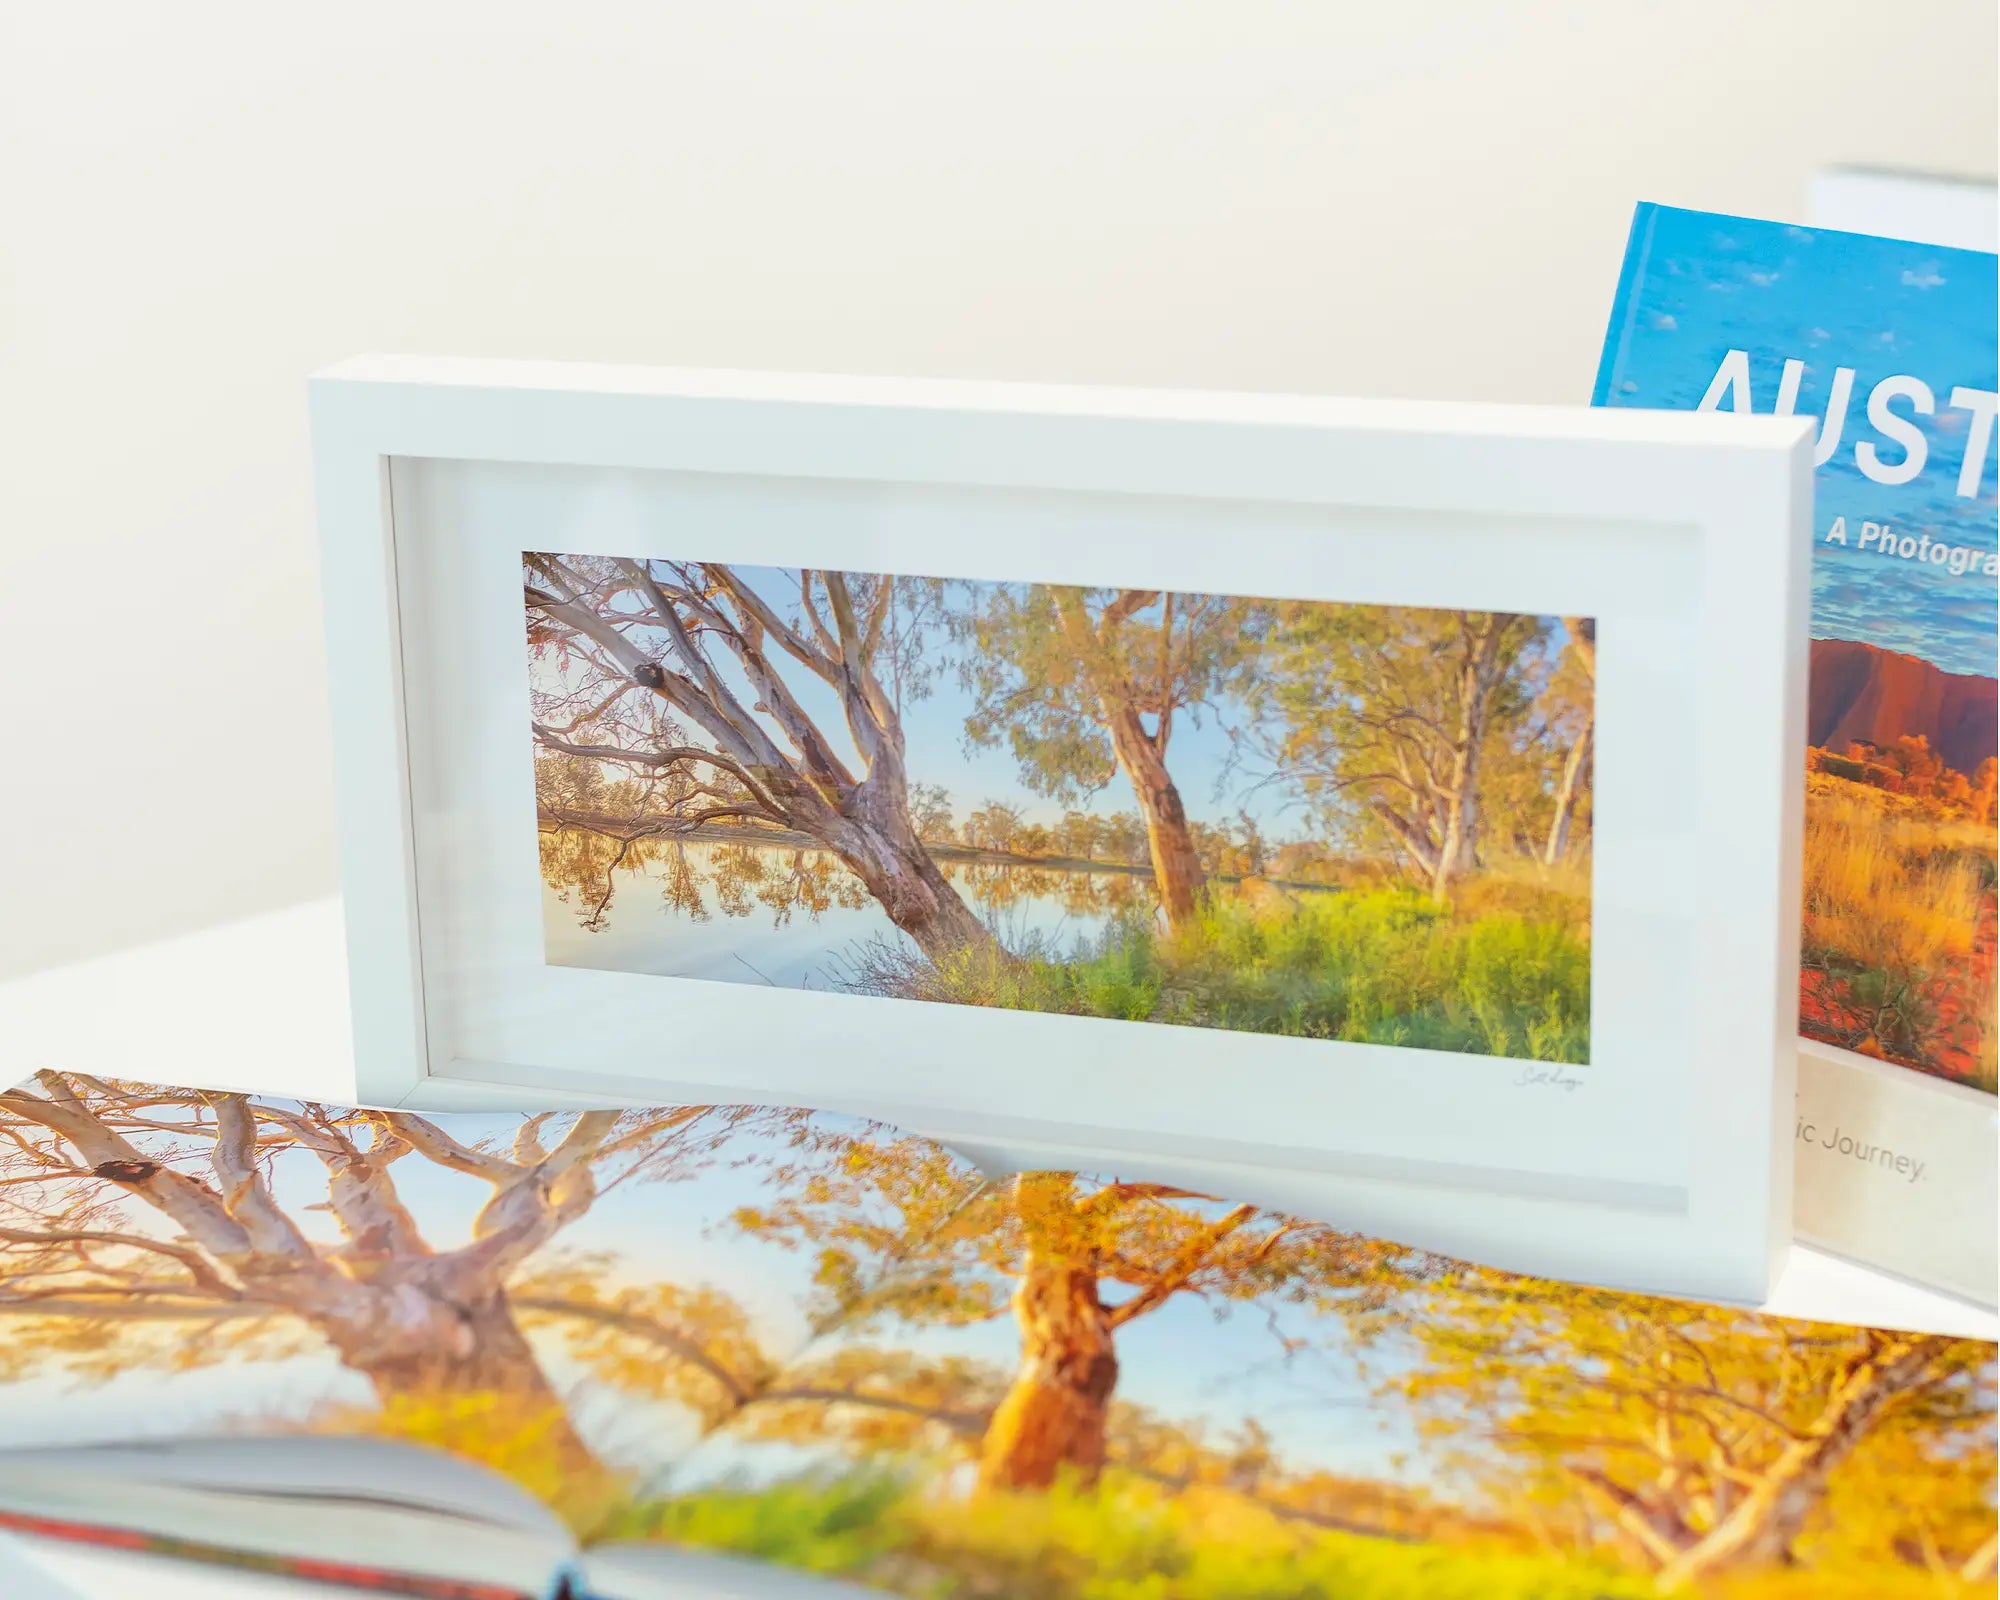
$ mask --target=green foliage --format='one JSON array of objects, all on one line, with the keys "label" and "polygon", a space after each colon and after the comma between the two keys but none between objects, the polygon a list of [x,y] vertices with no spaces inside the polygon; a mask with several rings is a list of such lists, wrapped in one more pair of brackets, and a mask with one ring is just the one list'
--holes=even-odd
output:
[{"label": "green foliage", "polygon": [[675,1499],[638,1504],[611,1518],[596,1536],[598,1542],[656,1539],[725,1551],[823,1574],[849,1573],[865,1568],[891,1552],[905,1535],[904,1486],[894,1477],[864,1474],[831,1481],[795,1480],[760,1490],[722,1488]]},{"label": "green foliage", "polygon": [[1575,1063],[1588,1061],[1589,943],[1579,918],[1561,895],[1545,894],[1535,903],[1523,885],[1511,897],[1521,908],[1468,915],[1403,888],[1248,897],[1218,893],[1189,926],[1167,935],[1144,915],[1122,917],[1092,943],[1066,953],[1043,946],[1012,962],[974,956],[949,966],[889,965],[874,969],[869,986],[912,998]]},{"label": "green foliage", "polygon": [[1653,1584],[1588,1563],[1513,1552],[1503,1547],[1452,1548],[1320,1529],[1274,1516],[1243,1496],[1225,1490],[1172,1497],[1143,1482],[1112,1474],[1095,1491],[1063,1486],[1042,1494],[986,1495],[964,1501],[903,1495],[890,1480],[792,1481],[754,1493],[736,1489],[709,1491],[639,1510],[627,1520],[635,1529],[850,1578],[910,1597],[966,1596],[986,1600],[1655,1600]]},{"label": "green foliage", "polygon": [[[1590,721],[1590,678],[1572,661],[1552,655],[1551,620],[1529,616],[1373,606],[1294,603],[1281,608],[1266,661],[1251,696],[1262,724],[1266,753],[1284,784],[1309,804],[1334,840],[1404,858],[1417,881],[1429,881],[1431,859],[1448,846],[1455,802],[1466,803],[1470,846],[1479,863],[1489,865],[1514,852],[1539,854],[1554,815],[1556,778],[1566,754]],[[1587,785],[1571,821],[1571,836],[1580,846],[1589,836]]]},{"label": "green foliage", "polygon": [[1113,945],[1091,961],[1080,963],[1068,978],[1083,1009],[1090,1015],[1134,1021],[1148,1020],[1158,1007],[1161,993],[1161,978],[1149,944],[1139,940],[1128,940]]},{"label": "green foliage", "polygon": [[1527,1053],[1533,1059],[1570,1060],[1571,1028],[1587,1028],[1589,948],[1562,929],[1499,916],[1471,924],[1458,942],[1459,971],[1458,998],[1494,1053],[1510,1053],[1524,1027]]},{"label": "green foliage", "polygon": [[958,671],[975,702],[964,729],[972,746],[1006,746],[1031,791],[1071,805],[1103,788],[1118,771],[1106,722],[1114,694],[1155,720],[1148,734],[1163,737],[1177,711],[1195,709],[1242,686],[1255,661],[1267,623],[1262,606],[1226,596],[1074,588],[1066,585],[967,584],[952,626],[962,649]]},{"label": "green foliage", "polygon": [[[1715,1593],[1736,1596],[1921,1593],[1929,1580],[1941,1596],[1965,1592],[1939,1575],[1959,1568],[1993,1528],[1992,1482],[1983,1465],[1994,1451],[1993,1347],[1980,1341],[1785,1321],[1729,1307],[1669,1301],[1462,1266],[1419,1289],[1392,1312],[1348,1319],[1351,1335],[1398,1349],[1403,1358],[1383,1363],[1384,1393],[1403,1392],[1444,1476],[1565,1544],[1619,1551],[1636,1565],[1656,1567],[1662,1531],[1673,1550],[1714,1555]],[[1765,1552],[1727,1554],[1728,1525],[1748,1489],[1765,1496]],[[1804,1464],[1798,1441],[1849,1437],[1851,1444]],[[1772,1548],[1812,1578],[1783,1582]],[[1865,1575],[1879,1586],[1837,1587],[1840,1575]]]}]

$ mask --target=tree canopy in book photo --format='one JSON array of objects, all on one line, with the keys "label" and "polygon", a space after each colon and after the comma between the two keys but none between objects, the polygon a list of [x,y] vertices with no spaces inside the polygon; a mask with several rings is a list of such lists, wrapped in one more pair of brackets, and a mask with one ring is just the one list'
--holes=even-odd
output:
[{"label": "tree canopy in book photo", "polygon": [[1596,630],[1593,620],[1033,583],[998,583],[664,560],[530,553],[523,572],[547,949],[556,964],[1576,1063],[1589,1060],[1590,852]]},{"label": "tree canopy in book photo", "polygon": [[1991,1593],[1995,1526],[1995,1347],[1980,1341],[1815,1324],[1517,1277],[1139,1177],[1046,1172],[990,1176],[930,1140],[848,1116],[743,1107],[450,1115],[358,1110],[48,1073],[0,1097],[0,1446],[215,1433],[383,1439],[441,1447],[514,1480],[563,1514],[588,1545],[637,1542],[733,1552],[913,1597],[955,1594],[1039,1600],[1402,1600],[1629,1600],[1675,1594],[1730,1600],[1894,1599]]}]

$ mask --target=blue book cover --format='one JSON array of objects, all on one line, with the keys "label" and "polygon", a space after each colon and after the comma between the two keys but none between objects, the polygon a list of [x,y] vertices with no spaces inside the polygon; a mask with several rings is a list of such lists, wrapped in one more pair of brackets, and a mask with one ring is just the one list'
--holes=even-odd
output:
[{"label": "blue book cover", "polygon": [[1597,405],[1795,414],[1818,420],[1800,1026],[1804,1035],[1992,1092],[1995,1086],[1995,949],[1996,557],[1996,391],[2000,391],[2000,283],[1994,255],[1644,204],[1635,215],[1592,402]]}]

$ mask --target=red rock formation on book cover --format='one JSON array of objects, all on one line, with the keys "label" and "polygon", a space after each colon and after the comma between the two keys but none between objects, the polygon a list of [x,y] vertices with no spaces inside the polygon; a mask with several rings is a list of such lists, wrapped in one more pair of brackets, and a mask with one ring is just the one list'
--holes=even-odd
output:
[{"label": "red rock formation on book cover", "polygon": [[1990,1089],[1997,937],[1991,840],[1996,807],[1996,743],[2000,743],[2000,685],[1993,676],[1948,672],[1921,657],[1847,639],[1816,639],[1811,645],[1805,931],[1801,985],[1801,1029],[1809,1036]]},{"label": "red rock formation on book cover", "polygon": [[1996,752],[1996,738],[2000,738],[2000,685],[1994,677],[1945,672],[1926,660],[1853,640],[1817,639],[1812,642],[1808,742],[1823,749],[1843,751],[1856,742],[1886,750],[1905,736],[1921,737],[1949,768],[1969,775]]}]

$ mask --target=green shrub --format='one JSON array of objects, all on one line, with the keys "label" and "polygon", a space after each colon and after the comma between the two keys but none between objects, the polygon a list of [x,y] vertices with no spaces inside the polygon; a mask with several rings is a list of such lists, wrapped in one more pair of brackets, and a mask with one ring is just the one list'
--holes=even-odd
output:
[{"label": "green shrub", "polygon": [[856,1486],[819,1480],[778,1484],[761,1492],[711,1491],[641,1509],[618,1536],[663,1536],[847,1578],[921,1600],[950,1596],[976,1600],[1658,1600],[1651,1581],[1584,1561],[1525,1554],[1495,1546],[1460,1548],[1318,1529],[1276,1517],[1245,1497],[1220,1490],[1171,1498],[1154,1487],[1113,1474],[1092,1491],[1060,1486],[1046,1493],[978,1496],[964,1500],[906,1494],[879,1477]]},{"label": "green shrub", "polygon": [[1071,950],[1029,944],[1010,958],[981,953],[934,965],[911,953],[878,948],[860,968],[854,987],[908,998],[1575,1063],[1588,1061],[1589,939],[1571,900],[1525,882],[1491,881],[1475,884],[1464,903],[1442,906],[1404,886],[1280,894],[1255,902],[1219,890],[1187,925],[1167,933],[1148,915],[1127,915]]},{"label": "green shrub", "polygon": [[906,1489],[898,1479],[879,1474],[826,1480],[798,1479],[758,1490],[724,1487],[682,1497],[633,1505],[616,1517],[596,1537],[598,1542],[652,1539],[726,1551],[823,1574],[858,1571],[888,1553],[907,1536],[901,1511]]}]

